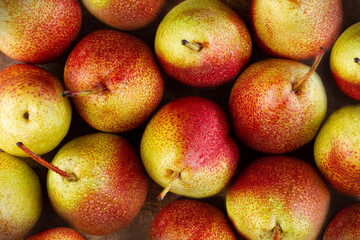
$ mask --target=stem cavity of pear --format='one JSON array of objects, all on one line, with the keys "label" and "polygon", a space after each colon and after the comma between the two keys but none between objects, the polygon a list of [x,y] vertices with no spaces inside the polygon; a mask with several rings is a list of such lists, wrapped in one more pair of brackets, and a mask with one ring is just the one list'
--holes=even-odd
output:
[{"label": "stem cavity of pear", "polygon": [[277,224],[272,230],[273,234],[273,238],[271,239],[276,240],[280,240],[282,239],[281,234],[282,230],[279,224]]},{"label": "stem cavity of pear", "polygon": [[354,58],[354,62],[360,65],[360,58],[356,57]]},{"label": "stem cavity of pear", "polygon": [[293,91],[295,91],[296,92],[301,86],[304,82],[306,82],[315,71],[319,64],[323,56],[326,51],[327,50],[323,47],[320,47],[320,51],[318,55],[317,55],[313,64],[310,69],[305,76],[298,81],[293,84],[292,87]]},{"label": "stem cavity of pear", "polygon": [[16,145],[33,159],[37,162],[50,170],[51,170],[70,181],[76,181],[78,180],[75,174],[73,173],[66,172],[62,170],[50,163],[46,161],[39,156],[34,153],[29,149],[21,142],[17,142]]},{"label": "stem cavity of pear", "polygon": [[66,90],[61,93],[61,96],[64,97],[84,96],[87,95],[95,94],[103,92],[107,89],[105,85],[101,83],[99,83],[92,89],[85,90],[79,91],[72,91]]},{"label": "stem cavity of pear", "polygon": [[181,44],[186,47],[194,51],[198,52],[203,49],[204,46],[200,43],[194,42],[191,43],[185,39],[183,39],[182,41],[181,39]]},{"label": "stem cavity of pear", "polygon": [[170,190],[171,187],[175,180],[179,178],[181,172],[174,172],[173,174],[170,182],[157,197],[158,200],[163,200],[165,196]]}]

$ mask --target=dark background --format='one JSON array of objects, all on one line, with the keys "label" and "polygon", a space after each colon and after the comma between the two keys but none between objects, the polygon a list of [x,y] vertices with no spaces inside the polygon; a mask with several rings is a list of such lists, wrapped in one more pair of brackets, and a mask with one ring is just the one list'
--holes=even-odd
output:
[{"label": "dark background", "polygon": [[[107,236],[100,237],[92,236],[85,236],[89,239],[105,239],[109,240],[120,239],[146,239],[148,230],[152,221],[156,214],[164,206],[174,200],[182,197],[172,193],[168,193],[163,201],[157,201],[156,196],[161,192],[162,188],[149,179],[149,189],[146,202],[137,216],[128,226],[120,231]],[[221,106],[228,113],[227,106],[230,92],[234,81],[220,87],[209,89],[199,89],[186,86],[169,78],[164,75],[165,83],[165,92],[162,102],[159,107],[172,100],[180,97],[193,95],[206,97],[213,100]],[[316,70],[322,79],[325,87],[328,99],[328,110],[326,118],[334,111],[344,106],[358,102],[348,97],[338,89],[331,75],[329,68],[329,58],[331,50],[329,48]],[[71,226],[63,220],[53,211],[47,198],[45,182],[46,178],[47,170],[30,159],[24,158],[35,170],[38,174],[43,186],[44,202],[44,206],[41,218],[30,233],[30,235],[50,228],[62,226]],[[76,43],[86,35],[94,30],[110,28],[91,16],[79,0],[82,7],[83,13],[83,21],[81,30],[79,35],[68,51],[60,58],[53,62],[45,64],[38,64],[62,80],[63,78],[63,70],[67,56]],[[156,20],[145,28],[134,31],[127,32],[143,40],[152,48],[156,29],[161,20],[169,10],[182,0],[168,0],[161,13]],[[50,162],[55,154],[63,144],[78,136],[98,131],[93,129],[84,122],[74,110],[73,112],[73,119],[68,134],[60,145],[54,151],[42,156]],[[330,210],[322,231],[318,238],[321,239],[324,229],[334,215],[340,210],[351,203],[360,202],[360,200],[339,193],[329,186],[331,194],[331,205]],[[343,0],[344,12],[344,20],[341,32],[353,24],[360,21],[360,0]],[[250,162],[264,154],[248,149],[239,142],[240,155],[238,173],[244,169]],[[286,155],[297,157],[315,166],[313,154],[313,141],[301,148]],[[240,4],[233,0],[228,0],[228,4],[235,9],[249,26],[249,14],[250,0],[239,0]],[[133,131],[119,134],[127,139],[139,150],[139,145],[142,134],[147,122]],[[209,198],[199,200],[210,203],[216,206],[226,214],[225,204],[226,188],[218,194]],[[253,53],[249,64],[268,57],[258,50],[254,43]],[[8,66],[17,62],[0,53],[0,70]],[[311,65],[313,60],[303,61],[306,64]]]}]

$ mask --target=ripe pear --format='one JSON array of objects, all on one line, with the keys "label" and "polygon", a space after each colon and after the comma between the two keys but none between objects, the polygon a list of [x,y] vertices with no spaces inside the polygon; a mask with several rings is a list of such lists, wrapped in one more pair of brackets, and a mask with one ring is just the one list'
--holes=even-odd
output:
[{"label": "ripe pear", "polygon": [[237,168],[239,155],[238,148],[235,142],[229,135],[229,128],[227,119],[225,113],[217,104],[210,100],[202,97],[189,96],[177,99],[170,102],[163,106],[152,118],[146,127],[141,140],[140,148],[140,152],[143,163],[147,172],[154,181],[165,189],[157,197],[162,200],[168,191],[188,197],[198,198],[202,198],[214,195],[223,189],[228,183],[234,174]]},{"label": "ripe pear", "polygon": [[356,100],[360,101],[360,21],[347,28],[340,36],[336,41],[332,49],[330,57],[330,69],[333,77],[338,87],[346,94],[350,97]]},{"label": "ripe pear", "polygon": [[330,203],[330,194],[328,188],[315,167],[299,159],[287,156],[265,156],[254,161],[240,173],[229,188],[226,197],[226,205],[227,211],[230,221],[238,232],[247,239],[287,239],[305,240],[316,239],[322,227],[327,215]]},{"label": "ripe pear", "polygon": [[149,46],[141,40],[128,34],[113,30],[97,30],[84,37],[74,48],[71,52],[66,62],[64,72],[64,82],[67,89],[62,96],[71,96],[74,104],[79,114],[89,125],[98,130],[105,132],[123,132],[133,130],[142,124],[150,115],[156,109],[162,98],[164,87],[163,79],[154,56]]},{"label": "ripe pear", "polygon": [[155,52],[161,66],[167,75],[185,84],[196,87],[215,87],[226,83],[234,79],[245,66],[251,57],[252,49],[252,43],[249,31],[243,20],[229,7],[223,3],[217,0],[187,0],[180,3],[167,13],[161,22],[157,29],[155,37]]},{"label": "ripe pear", "polygon": [[154,21],[159,14],[165,4],[165,0],[139,0],[135,1],[131,0],[105,0],[101,1],[95,0],[81,0],[86,8],[91,14],[104,23],[114,28],[121,30],[133,30],[145,27]]},{"label": "ripe pear", "polygon": [[321,128],[314,142],[314,154],[315,162],[320,171],[328,182],[339,192],[360,198],[360,125],[360,105],[358,104],[354,105],[345,106],[332,113]]},{"label": "ripe pear", "polygon": [[275,1],[269,0],[253,0],[251,7],[251,23],[254,34],[254,39],[257,44],[263,51],[272,56],[295,60],[301,60],[313,58],[317,55],[319,46],[328,49],[333,45],[341,30],[343,19],[343,8],[341,0],[308,0],[304,1],[294,0]]},{"label": "ripe pear", "polygon": [[193,240],[204,239],[211,240],[236,240],[236,237],[228,220],[223,212],[219,209],[211,204],[195,200],[181,199],[169,203],[158,212],[150,226],[148,240],[155,240],[165,239],[170,240],[178,240],[182,239]]},{"label": "ripe pear", "polygon": [[82,234],[75,230],[71,228],[65,227],[58,227],[50,229],[49,229],[36,234],[30,236],[24,239],[27,240],[86,240],[86,239]]},{"label": "ripe pear", "polygon": [[52,61],[62,56],[74,41],[78,35],[82,24],[82,13],[81,8],[77,0],[26,0],[6,1],[2,0],[0,3],[0,50],[6,55],[15,60],[28,63],[43,63]]},{"label": "ripe pear", "polygon": [[25,64],[13,64],[0,71],[0,132],[1,136],[0,141],[0,149],[15,156],[24,157],[28,156],[23,151],[16,146],[16,142],[21,141],[28,146],[37,154],[41,155],[49,152],[55,148],[63,139],[66,136],[70,126],[72,116],[72,112],[70,100],[62,97],[61,94],[64,89],[62,82],[56,77],[42,68],[36,66]]},{"label": "ripe pear", "polygon": [[3,240],[21,240],[32,229],[40,217],[43,206],[43,199],[40,181],[38,177],[31,167],[28,164],[12,155],[2,152],[0,152],[0,221],[0,239]]},{"label": "ripe pear", "polygon": [[351,240],[360,239],[360,203],[354,203],[344,208],[334,216],[328,225],[324,233],[323,240]]},{"label": "ripe pear", "polygon": [[17,144],[23,151],[27,153],[34,159],[50,169],[47,176],[47,190],[50,201],[53,208],[60,216],[81,232],[91,235],[105,235],[113,233],[122,229],[130,223],[140,210],[145,201],[148,187],[148,178],[143,168],[138,154],[129,142],[123,138],[115,134],[99,132],[78,137],[65,144],[56,154],[51,164],[43,160],[38,156],[34,154],[21,142]]},{"label": "ripe pear", "polygon": [[230,115],[234,131],[239,140],[252,149],[265,153],[278,154],[294,151],[312,140],[315,136],[322,123],[327,111],[327,99],[326,92],[320,77],[315,71],[324,52],[323,48],[311,68],[304,64],[296,61],[285,59],[270,59],[262,60],[253,64],[243,71],[236,81],[230,93],[229,106]]}]

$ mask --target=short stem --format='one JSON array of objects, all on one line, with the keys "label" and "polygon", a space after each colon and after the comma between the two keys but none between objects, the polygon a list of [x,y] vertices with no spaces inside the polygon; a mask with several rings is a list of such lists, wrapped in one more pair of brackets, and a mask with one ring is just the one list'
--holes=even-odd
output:
[{"label": "short stem", "polygon": [[158,200],[163,200],[166,194],[169,192],[172,185],[175,180],[180,176],[180,172],[176,173],[178,172],[174,172],[174,173],[170,182],[157,197]]},{"label": "short stem", "polygon": [[354,58],[354,62],[360,65],[360,58],[356,57]]},{"label": "short stem", "polygon": [[182,40],[181,41],[182,45],[183,45],[194,51],[199,52],[203,47],[204,46],[200,43],[191,43],[188,41],[184,39]]},{"label": "short stem", "polygon": [[106,90],[106,88],[104,84],[99,83],[99,84],[96,85],[95,88],[86,90],[78,91],[71,91],[67,90],[63,91],[61,95],[64,97],[68,97],[81,96],[87,95],[94,94],[102,92]]},{"label": "short stem", "polygon": [[278,224],[272,229],[273,233],[273,240],[280,240],[282,239],[281,234],[282,231],[280,225]]},{"label": "short stem", "polygon": [[327,50],[323,47],[321,47],[320,50],[319,54],[316,57],[314,62],[312,66],[305,76],[301,79],[293,84],[292,89],[293,87],[293,91],[297,91],[304,82],[306,82],[315,71],[319,64],[323,56],[326,51]]},{"label": "short stem", "polygon": [[39,156],[34,153],[25,146],[22,142],[20,142],[16,143],[16,145],[32,158],[40,164],[53,171],[57,173],[63,177],[68,179],[70,181],[76,181],[77,179],[77,178],[74,173],[69,173],[62,170],[50,163],[46,161]]}]

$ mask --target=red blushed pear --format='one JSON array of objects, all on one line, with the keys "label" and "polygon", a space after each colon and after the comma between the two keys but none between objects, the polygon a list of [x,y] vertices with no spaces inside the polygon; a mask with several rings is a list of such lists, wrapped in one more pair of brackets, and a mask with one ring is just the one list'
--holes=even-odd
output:
[{"label": "red blushed pear", "polygon": [[228,220],[223,212],[211,204],[195,200],[182,199],[180,200],[175,200],[164,207],[155,217],[150,227],[148,238],[150,240],[161,240],[159,239],[176,240],[182,239],[193,240],[203,239],[212,240],[236,240],[236,237]]},{"label": "red blushed pear", "polygon": [[140,150],[142,161],[147,172],[154,181],[165,189],[160,193],[159,199],[163,199],[169,191],[178,194],[189,197],[200,198],[206,197],[214,195],[223,189],[228,183],[234,174],[237,168],[239,155],[238,148],[235,142],[229,135],[229,128],[227,119],[223,110],[214,102],[205,98],[191,96],[174,100],[168,103],[159,110],[152,118],[146,127],[141,140]]},{"label": "red blushed pear", "polygon": [[28,63],[43,63],[52,61],[64,54],[71,44],[77,37],[81,27],[82,19],[82,14],[80,5],[77,0],[19,0],[15,1],[0,1],[0,50],[6,55],[15,60]]},{"label": "red blushed pear", "polygon": [[268,54],[272,56],[277,57],[295,60],[301,60],[313,58],[317,55],[319,46],[323,46],[327,49],[331,48],[339,34],[342,26],[343,18],[343,13],[342,0],[285,0],[281,1],[263,0],[253,0],[251,4],[250,15],[251,22],[254,35],[254,39],[259,47]]},{"label": "red blushed pear", "polygon": [[27,240],[86,240],[86,239],[82,234],[75,230],[71,228],[63,227],[58,227],[50,229],[49,229],[36,234],[30,236],[24,239]]},{"label": "red blushed pear", "polygon": [[106,235],[120,230],[129,224],[138,213],[145,201],[148,187],[148,178],[141,164],[140,158],[133,147],[123,138],[117,135],[109,133],[95,133],[76,138],[64,145],[58,152],[51,163],[42,159],[37,155],[31,152],[25,145],[20,142],[17,145],[25,152],[35,160],[49,169],[47,180],[47,191],[52,206],[57,213],[74,227],[85,234],[94,235]]},{"label": "red blushed pear", "polygon": [[239,77],[236,81],[231,91],[229,102],[229,107],[230,115],[235,134],[244,144],[251,148],[265,153],[276,154],[290,152],[299,148],[309,142],[314,138],[324,119],[327,109],[327,96],[322,82],[319,76],[315,71],[325,51],[322,47],[311,68],[302,63],[291,60],[283,59],[269,59],[260,61],[249,66]]},{"label": "red blushed pear", "polygon": [[225,84],[234,79],[245,66],[251,57],[252,49],[252,43],[250,34],[246,25],[240,17],[229,7],[217,0],[186,0],[174,7],[163,19],[158,27],[156,33],[154,46],[156,55],[163,70],[171,77],[185,84],[196,87],[214,87]]},{"label": "red blushed pear", "polygon": [[330,203],[330,194],[325,182],[315,168],[311,165],[301,160],[292,157],[284,156],[266,156],[258,159],[254,161],[238,175],[229,188],[226,197],[226,207],[229,219],[240,235],[250,240],[264,239],[275,240],[286,239],[307,240],[316,239],[321,230],[327,215]]},{"label": "red blushed pear", "polygon": [[360,203],[356,203],[349,205],[336,214],[332,219],[328,225],[324,233],[323,240],[353,240],[360,239]]},{"label": "red blushed pear", "polygon": [[360,101],[360,21],[359,23],[354,24],[345,30],[336,41],[332,49],[330,57],[330,69],[336,83],[339,88],[346,94],[350,97],[356,100]]},{"label": "red blushed pear", "polygon": [[144,122],[157,107],[162,98],[164,87],[163,79],[154,56],[151,50],[146,43],[135,37],[128,34],[113,30],[98,30],[87,35],[76,45],[70,54],[66,62],[64,72],[64,82],[67,90],[63,92],[63,96],[72,97],[73,103],[79,114],[88,124],[99,131],[108,132],[123,132],[135,129]]}]

